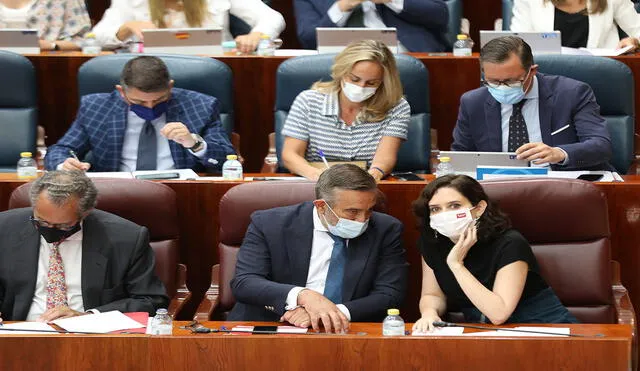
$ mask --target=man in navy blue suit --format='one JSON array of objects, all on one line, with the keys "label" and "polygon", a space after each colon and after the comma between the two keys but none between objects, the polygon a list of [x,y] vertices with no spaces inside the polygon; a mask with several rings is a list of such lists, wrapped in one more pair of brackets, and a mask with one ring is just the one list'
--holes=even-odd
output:
[{"label": "man in navy blue suit", "polygon": [[351,321],[382,321],[388,308],[398,308],[402,302],[407,286],[407,265],[401,237],[403,227],[400,221],[388,215],[372,211],[378,198],[376,181],[369,173],[352,164],[335,165],[322,173],[316,185],[316,201],[255,212],[237,256],[236,274],[230,285],[237,302],[227,319],[242,321],[286,321],[296,326],[319,328],[320,323],[327,332],[347,330]]},{"label": "man in navy blue suit", "polygon": [[491,40],[481,50],[480,62],[484,75],[483,87],[467,92],[462,96],[457,123],[453,133],[452,151],[516,152],[518,158],[538,164],[550,164],[553,170],[615,170],[609,162],[612,155],[610,136],[592,90],[587,84],[568,78],[537,73],[538,66],[534,64],[530,46],[519,37],[508,36]]},{"label": "man in navy blue suit", "polygon": [[303,47],[307,49],[317,49],[316,27],[368,27],[372,28],[391,27],[397,28],[399,42],[401,51],[422,52],[444,51],[446,46],[444,35],[447,31],[448,21],[448,8],[443,0],[294,0],[294,6],[298,37]]},{"label": "man in navy blue suit", "polygon": [[[159,57],[141,56],[127,62],[121,76],[121,82],[112,93],[102,93],[83,96],[76,119],[65,135],[54,145],[50,147],[45,160],[45,167],[50,170],[81,170],[106,171],[161,170],[190,168],[196,171],[214,171],[220,168],[227,155],[235,153],[219,120],[219,104],[216,98],[189,90],[174,88],[167,67]],[[75,155],[83,157],[89,150],[92,154],[90,162],[80,162]]]}]

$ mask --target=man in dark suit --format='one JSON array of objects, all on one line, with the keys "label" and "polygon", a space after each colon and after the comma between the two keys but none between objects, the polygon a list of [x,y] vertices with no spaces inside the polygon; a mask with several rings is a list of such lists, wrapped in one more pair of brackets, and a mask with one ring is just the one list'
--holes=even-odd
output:
[{"label": "man in dark suit", "polygon": [[51,321],[60,318],[116,310],[123,312],[148,312],[153,315],[158,308],[167,308],[168,300],[163,284],[154,273],[154,255],[149,243],[149,230],[112,214],[93,209],[96,201],[97,191],[91,180],[79,171],[56,171],[46,173],[34,182],[30,191],[32,207],[11,210],[0,213],[0,311],[5,320]]},{"label": "man in dark suit", "polygon": [[519,158],[539,164],[551,164],[552,170],[616,170],[608,163],[612,155],[610,136],[592,90],[587,84],[569,78],[536,73],[538,66],[534,64],[530,46],[520,38],[509,36],[492,40],[482,48],[480,60],[484,75],[484,87],[467,92],[462,96],[457,123],[454,129],[452,151],[516,152]]},{"label": "man in dark suit", "polygon": [[347,164],[333,166],[321,175],[316,186],[316,201],[255,212],[237,257],[236,274],[230,285],[237,302],[229,316],[229,320],[272,321],[286,321],[301,328],[311,326],[317,331],[321,323],[327,332],[341,332],[347,329],[350,321],[380,321],[385,317],[387,309],[396,308],[402,303],[407,283],[407,265],[401,237],[403,226],[398,220],[388,215],[373,211],[377,198],[377,185],[372,176],[357,166]]},{"label": "man in dark suit", "polygon": [[444,35],[447,31],[448,23],[448,8],[443,0],[294,0],[294,7],[297,24],[298,37],[303,47],[307,49],[317,49],[316,27],[396,27],[398,34],[398,39],[403,48],[411,52],[423,52],[444,51],[446,46]]},{"label": "man in dark suit", "polygon": [[[65,135],[54,145],[50,147],[45,160],[45,167],[50,170],[89,170],[106,172],[115,171],[154,170],[181,169],[190,168],[196,171],[219,170],[227,155],[235,152],[219,121],[219,104],[216,98],[196,92],[173,87],[167,67],[161,59],[153,56],[142,56],[128,61],[122,72],[121,82],[111,94],[101,93],[83,96],[76,119]],[[91,150],[91,163],[81,162],[75,158],[71,151],[81,157]]]}]

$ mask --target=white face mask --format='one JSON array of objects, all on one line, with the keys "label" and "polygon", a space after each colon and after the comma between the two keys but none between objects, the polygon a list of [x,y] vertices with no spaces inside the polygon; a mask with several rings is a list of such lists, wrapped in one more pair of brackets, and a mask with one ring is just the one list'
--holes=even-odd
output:
[{"label": "white face mask", "polygon": [[451,239],[456,239],[475,221],[470,212],[471,208],[463,209],[449,211],[430,216],[430,227],[439,233]]},{"label": "white face mask", "polygon": [[322,214],[323,219],[327,225],[329,232],[335,236],[347,239],[352,239],[357,237],[361,235],[367,229],[369,220],[368,219],[364,222],[360,222],[348,219],[341,218],[337,216],[325,200],[326,205],[329,209],[338,219],[338,221],[335,226],[330,224],[324,215]]},{"label": "white face mask", "polygon": [[377,91],[377,87],[361,87],[357,85],[347,82],[343,82],[342,86],[342,90],[345,95],[351,102],[358,103],[362,102],[368,99],[374,95]]}]

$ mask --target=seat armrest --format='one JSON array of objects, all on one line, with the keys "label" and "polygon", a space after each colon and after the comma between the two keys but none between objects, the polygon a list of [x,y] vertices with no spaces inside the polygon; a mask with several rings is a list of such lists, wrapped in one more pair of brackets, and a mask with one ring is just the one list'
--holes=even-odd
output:
[{"label": "seat armrest", "polygon": [[220,281],[219,276],[220,265],[217,264],[212,267],[211,274],[211,283],[209,288],[206,292],[203,299],[199,305],[197,309],[193,319],[200,322],[207,321],[211,320],[212,315],[219,304]]},{"label": "seat armrest", "polygon": [[169,305],[168,312],[173,318],[177,318],[181,311],[191,298],[192,294],[188,288],[186,284],[187,267],[183,264],[178,264],[177,270],[177,279],[176,286],[177,288],[176,293],[171,300]]}]

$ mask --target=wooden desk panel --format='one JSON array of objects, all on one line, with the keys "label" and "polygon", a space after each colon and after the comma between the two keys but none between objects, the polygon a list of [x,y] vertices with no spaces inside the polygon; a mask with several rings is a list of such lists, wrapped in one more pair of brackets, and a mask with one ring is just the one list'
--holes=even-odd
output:
[{"label": "wooden desk panel", "polygon": [[[275,75],[278,65],[288,57],[247,57],[223,56],[217,58],[230,66],[234,75],[235,129],[241,136],[241,151],[246,161],[244,171],[251,172],[259,171],[268,148],[268,135],[274,129],[273,114],[275,99]],[[36,68],[39,87],[38,95],[39,103],[39,123],[45,127],[47,135],[47,144],[52,145],[64,134],[74,119],[78,106],[77,73],[79,66],[91,57],[77,52],[54,52],[28,56]],[[431,127],[438,130],[438,143],[440,149],[449,149],[452,141],[452,133],[457,117],[459,99],[463,93],[479,86],[480,74],[478,57],[429,56],[425,53],[411,54],[420,59],[429,69],[432,118]],[[640,54],[635,56],[615,57],[629,66],[636,77],[636,91],[640,93]],[[636,112],[640,112],[640,94],[637,94]],[[640,121],[636,121],[636,131],[640,131]]]}]

